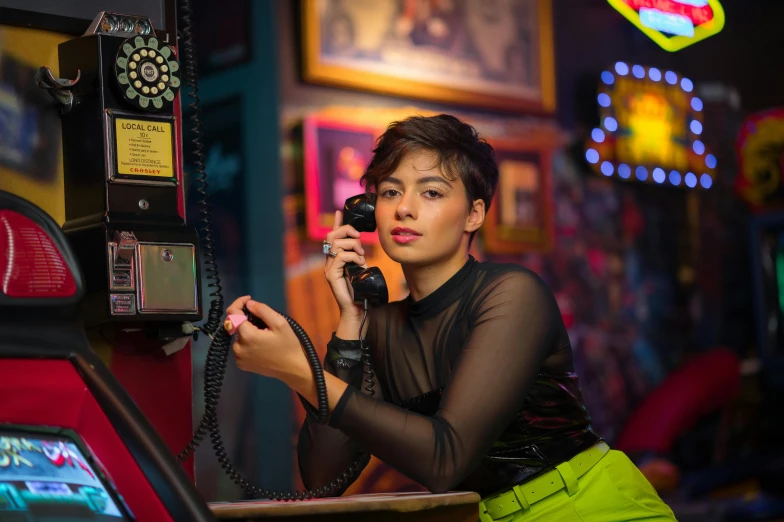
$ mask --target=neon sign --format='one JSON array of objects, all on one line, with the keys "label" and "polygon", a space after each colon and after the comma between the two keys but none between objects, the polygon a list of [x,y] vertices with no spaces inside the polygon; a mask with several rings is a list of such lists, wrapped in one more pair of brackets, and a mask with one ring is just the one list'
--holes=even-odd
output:
[{"label": "neon sign", "polygon": [[718,33],[723,29],[725,20],[723,8],[718,0],[608,0],[608,3],[664,49],[672,53]]},{"label": "neon sign", "polygon": [[656,68],[617,62],[613,71],[604,71],[597,101],[600,107],[601,124],[593,130],[587,144],[585,157],[595,171],[604,176],[660,184],[709,189],[713,183],[717,161],[715,156],[709,153],[701,137],[703,130],[702,112],[703,101],[692,94],[694,87],[692,81],[672,71],[662,71]]}]

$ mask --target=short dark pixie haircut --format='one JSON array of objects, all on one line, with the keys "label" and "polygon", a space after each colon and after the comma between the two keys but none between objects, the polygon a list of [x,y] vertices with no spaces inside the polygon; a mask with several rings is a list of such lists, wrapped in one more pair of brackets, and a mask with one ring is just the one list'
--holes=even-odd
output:
[{"label": "short dark pixie haircut", "polygon": [[482,199],[485,204],[485,209],[489,209],[498,181],[499,173],[493,148],[477,132],[473,127],[450,115],[441,114],[433,117],[413,116],[401,121],[392,122],[377,142],[373,158],[360,181],[367,191],[376,191],[380,183],[395,171],[404,156],[412,152],[425,150],[434,152],[437,156],[437,163],[446,178],[450,180],[461,179],[466,189],[469,208],[475,200]]}]

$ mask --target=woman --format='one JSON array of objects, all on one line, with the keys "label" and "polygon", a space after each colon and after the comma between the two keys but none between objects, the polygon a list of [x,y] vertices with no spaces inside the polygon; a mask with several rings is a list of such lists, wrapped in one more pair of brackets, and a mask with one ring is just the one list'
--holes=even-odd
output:
[{"label": "woman", "polygon": [[[376,218],[381,247],[393,260],[401,264],[410,293],[407,299],[370,310],[365,332],[376,373],[375,397],[365,394],[358,342],[364,309],[354,304],[342,272],[347,261],[366,265],[358,231],[342,225],[339,211],[324,244],[330,248],[324,271],[340,310],[340,321],[327,349],[325,373],[331,415],[328,427],[307,419],[301,431],[298,448],[301,475],[308,488],[323,486],[344,472],[364,449],[434,492],[469,490],[480,492],[482,520],[675,520],[672,513],[628,457],[609,448],[591,428],[573,366],[570,342],[553,295],[537,275],[519,265],[480,263],[468,254],[470,243],[483,222],[497,185],[498,170],[492,148],[478,137],[474,129],[451,116],[415,117],[392,124],[381,138],[362,182],[377,194]],[[317,401],[312,375],[298,342],[285,320],[267,307],[246,297],[236,301],[227,312],[239,314],[244,303],[270,326],[260,331],[247,322],[240,326],[234,351],[241,368],[282,380],[314,405]]]}]

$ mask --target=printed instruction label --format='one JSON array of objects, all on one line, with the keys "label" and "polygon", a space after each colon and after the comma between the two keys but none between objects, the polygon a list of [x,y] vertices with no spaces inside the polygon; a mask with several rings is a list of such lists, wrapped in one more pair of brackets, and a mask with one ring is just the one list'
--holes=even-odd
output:
[{"label": "printed instruction label", "polygon": [[167,122],[139,120],[116,118],[115,127],[117,158],[117,173],[126,175],[174,178],[172,140],[172,124]]}]

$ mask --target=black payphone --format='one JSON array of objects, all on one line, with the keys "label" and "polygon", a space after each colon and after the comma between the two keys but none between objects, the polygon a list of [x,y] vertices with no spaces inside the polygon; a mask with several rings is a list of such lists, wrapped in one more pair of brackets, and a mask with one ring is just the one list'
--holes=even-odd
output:
[{"label": "black payphone", "polygon": [[62,226],[77,253],[86,277],[85,322],[88,327],[108,323],[171,324],[176,335],[177,325],[202,320],[198,235],[194,228],[185,224],[181,211],[174,103],[180,86],[180,66],[174,48],[157,37],[149,18],[104,12],[98,15],[83,36],[59,45],[60,76],[67,79],[55,78],[47,67],[42,67],[35,78],[39,86],[46,89],[61,103],[66,224]]}]

